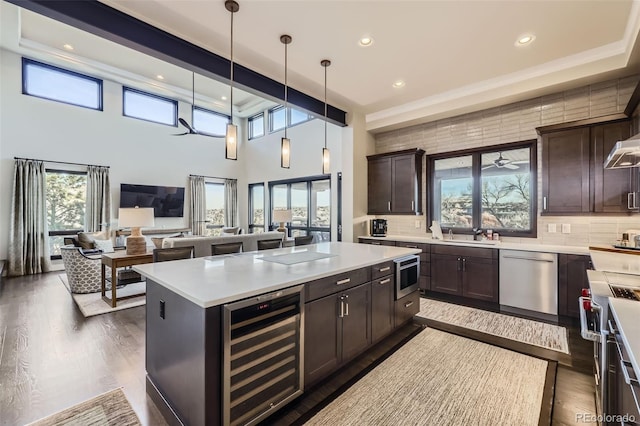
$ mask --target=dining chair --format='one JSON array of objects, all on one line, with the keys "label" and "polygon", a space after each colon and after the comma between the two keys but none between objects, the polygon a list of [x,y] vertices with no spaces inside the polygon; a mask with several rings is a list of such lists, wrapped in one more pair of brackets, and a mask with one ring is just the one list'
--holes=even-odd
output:
[{"label": "dining chair", "polygon": [[258,240],[257,243],[258,250],[263,250],[279,248],[282,246],[282,239],[272,239],[268,240]]},{"label": "dining chair", "polygon": [[306,236],[300,236],[294,237],[294,245],[296,246],[307,245],[312,244],[314,236],[312,235],[308,235]]},{"label": "dining chair", "polygon": [[230,243],[220,243],[211,245],[211,254],[215,256],[216,255],[220,255],[238,253],[242,252],[243,242],[232,242]]},{"label": "dining chair", "polygon": [[184,247],[162,248],[157,248],[153,250],[153,262],[160,262],[193,258],[194,252],[194,246],[186,246]]}]

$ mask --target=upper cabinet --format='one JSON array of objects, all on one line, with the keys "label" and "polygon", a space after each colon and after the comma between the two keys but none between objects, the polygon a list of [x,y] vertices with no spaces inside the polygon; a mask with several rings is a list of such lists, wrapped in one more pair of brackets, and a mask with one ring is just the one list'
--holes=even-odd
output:
[{"label": "upper cabinet", "polygon": [[424,152],[421,148],[368,156],[368,214],[422,214],[422,160]]},{"label": "upper cabinet", "polygon": [[561,130],[542,132],[542,214],[568,214],[636,212],[638,204],[635,181],[638,175],[636,168],[616,169],[604,169],[603,164],[605,159],[617,141],[628,139],[631,133],[631,124],[628,119],[614,122],[597,124]]}]

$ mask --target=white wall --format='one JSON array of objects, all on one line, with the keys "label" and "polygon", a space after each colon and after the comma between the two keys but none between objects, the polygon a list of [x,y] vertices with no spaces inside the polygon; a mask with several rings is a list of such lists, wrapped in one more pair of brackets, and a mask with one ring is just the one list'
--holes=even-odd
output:
[{"label": "white wall", "polygon": [[[185,214],[184,218],[156,218],[156,228],[181,228],[189,226],[188,174],[194,174],[238,179],[238,196],[239,224],[246,229],[248,220],[248,183],[296,178],[321,174],[321,149],[324,144],[324,125],[322,120],[314,120],[290,128],[287,133],[292,141],[291,169],[280,169],[279,146],[283,131],[249,141],[244,140],[246,133],[246,120],[239,120],[239,149],[237,161],[224,160],[224,139],[197,135],[173,136],[184,129],[144,121],[122,116],[122,88],[120,83],[104,80],[104,111],[98,111],[46,100],[21,94],[21,56],[5,50],[0,50],[0,259],[6,258],[9,235],[11,197],[14,157],[20,157],[109,166],[112,190],[113,226],[118,227],[116,220],[120,183],[178,186],[186,186]],[[342,170],[342,133],[345,129],[328,124],[328,147],[331,151],[332,171],[332,236],[336,237],[337,191],[337,172]],[[190,117],[190,103],[179,102],[179,117]],[[79,169],[83,168],[45,163],[53,168]]]}]

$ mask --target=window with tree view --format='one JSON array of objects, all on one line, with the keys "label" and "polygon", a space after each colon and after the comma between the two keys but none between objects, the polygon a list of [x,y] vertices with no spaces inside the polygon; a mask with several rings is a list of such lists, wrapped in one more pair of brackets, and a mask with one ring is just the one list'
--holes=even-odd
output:
[{"label": "window with tree view", "polygon": [[56,170],[46,170],[46,200],[50,255],[54,258],[60,258],[60,247],[64,245],[64,236],[71,236],[83,231],[85,222],[86,189],[87,177],[85,172],[62,171]]},{"label": "window with tree view", "polygon": [[468,232],[473,228],[491,229],[504,235],[517,236],[535,236],[535,141],[517,146],[511,144],[500,150],[496,147],[464,153],[466,155],[437,155],[432,158],[432,219],[440,221],[442,228]]}]

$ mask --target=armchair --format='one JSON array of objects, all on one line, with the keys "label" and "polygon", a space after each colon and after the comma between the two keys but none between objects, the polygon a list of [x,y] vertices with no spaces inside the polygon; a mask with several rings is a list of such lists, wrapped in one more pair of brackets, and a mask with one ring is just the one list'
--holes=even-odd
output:
[{"label": "armchair", "polygon": [[[101,291],[101,256],[88,256],[83,253],[81,247],[60,247],[64,267],[68,278],[70,293],[91,293]],[[110,289],[111,283],[106,282],[107,289]],[[111,272],[107,272],[108,277]]]}]

